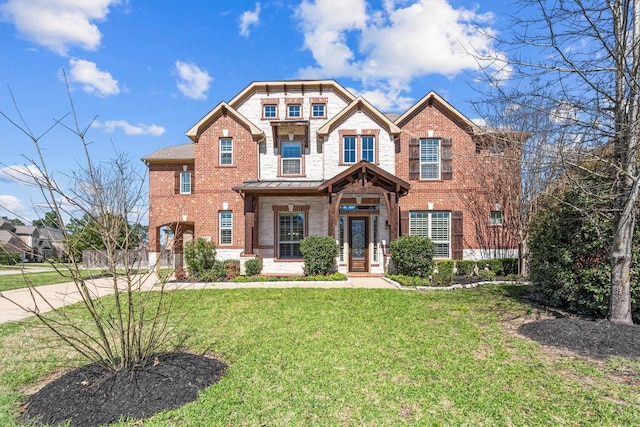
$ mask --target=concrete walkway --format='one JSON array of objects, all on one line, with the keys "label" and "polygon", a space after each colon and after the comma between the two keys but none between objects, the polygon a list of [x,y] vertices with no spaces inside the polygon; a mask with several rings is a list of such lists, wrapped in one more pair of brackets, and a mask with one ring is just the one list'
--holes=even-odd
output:
[{"label": "concrete walkway", "polygon": [[[81,295],[77,290],[74,283],[62,283],[36,287],[33,293],[27,288],[11,290],[0,293],[0,323],[12,321],[18,321],[33,316],[36,308],[41,312],[46,312],[63,306],[81,301]],[[184,289],[222,289],[266,288],[362,288],[377,289],[381,288],[396,289],[394,285],[380,277],[352,277],[345,281],[328,281],[324,282],[302,281],[256,282],[237,283],[233,282],[205,283],[179,283],[171,282],[167,283],[167,288]],[[113,288],[109,278],[101,278],[90,281],[90,290],[95,297],[101,297],[113,293]],[[149,276],[143,285],[143,289],[156,289],[157,277]]]}]

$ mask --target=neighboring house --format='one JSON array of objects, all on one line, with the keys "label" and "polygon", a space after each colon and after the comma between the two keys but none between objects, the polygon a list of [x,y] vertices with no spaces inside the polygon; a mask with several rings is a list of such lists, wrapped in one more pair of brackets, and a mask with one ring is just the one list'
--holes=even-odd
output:
[{"label": "neighboring house", "polygon": [[42,259],[65,259],[68,255],[66,252],[64,242],[64,236],[62,230],[52,227],[39,227],[38,229],[39,237],[36,248],[38,253]]},{"label": "neighboring house", "polygon": [[[170,227],[174,234],[173,250],[178,264],[182,264],[182,244],[185,233],[215,241],[219,259],[238,259],[261,258],[265,274],[301,274],[304,268],[299,249],[300,240],[310,235],[333,236],[340,247],[338,265],[341,272],[383,274],[388,267],[388,243],[401,235],[415,234],[429,236],[436,244],[438,259],[467,259],[480,257],[482,253],[470,213],[463,201],[463,194],[482,190],[469,166],[487,161],[482,148],[490,138],[485,130],[475,125],[434,92],[429,93],[402,115],[384,115],[364,98],[354,96],[334,80],[253,82],[228,102],[221,102],[186,133],[192,142],[159,150],[143,158],[149,169],[150,193],[149,233],[150,262],[155,262],[161,251],[161,228]],[[488,204],[481,220],[488,222],[498,213]],[[502,252],[513,254],[515,247],[504,247]]]},{"label": "neighboring house", "polygon": [[[34,255],[33,248],[26,243],[21,236],[16,233],[17,229],[12,223],[0,217],[0,252],[16,254],[20,254],[20,262],[27,262],[32,260]],[[22,227],[24,226],[17,226]]]},{"label": "neighboring house", "polygon": [[25,255],[25,262],[37,262],[41,261],[37,248],[39,240],[39,232],[38,227],[34,226],[27,226],[24,225],[20,226],[16,226],[15,229],[14,234],[18,236],[31,251]]}]

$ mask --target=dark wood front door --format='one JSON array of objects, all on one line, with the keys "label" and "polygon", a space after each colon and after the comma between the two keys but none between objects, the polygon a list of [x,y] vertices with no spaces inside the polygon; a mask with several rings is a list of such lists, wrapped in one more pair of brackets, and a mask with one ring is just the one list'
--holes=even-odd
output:
[{"label": "dark wood front door", "polygon": [[368,243],[369,239],[368,232],[368,217],[354,217],[349,219],[349,272],[368,272]]}]

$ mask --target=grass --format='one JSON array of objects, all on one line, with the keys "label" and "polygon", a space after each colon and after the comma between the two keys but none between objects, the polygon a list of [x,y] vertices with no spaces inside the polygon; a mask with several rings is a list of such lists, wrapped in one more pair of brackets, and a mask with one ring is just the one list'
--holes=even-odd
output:
[{"label": "grass", "polygon": [[[336,425],[359,426],[401,425],[513,425],[517,426],[576,425],[640,425],[640,399],[638,395],[639,361],[617,359],[602,363],[575,356],[560,356],[531,341],[506,332],[535,311],[515,298],[524,288],[518,285],[491,286],[450,292],[420,292],[356,289],[251,289],[178,291],[181,309],[188,310],[187,345],[192,352],[213,354],[229,365],[228,375],[219,383],[203,391],[197,401],[176,410],[158,414],[145,421],[144,426],[173,426]],[[14,416],[25,391],[61,368],[80,365],[45,338],[44,332],[32,320],[0,327],[0,425],[14,425]]]},{"label": "grass", "polygon": [[[24,274],[18,271],[14,274],[6,274],[0,275],[0,292],[28,287],[25,278],[25,274],[34,286],[38,286],[69,282],[73,281],[68,272],[63,266],[59,271],[35,272],[30,272],[26,269]],[[102,270],[81,270],[82,277],[95,277],[102,274]]]}]

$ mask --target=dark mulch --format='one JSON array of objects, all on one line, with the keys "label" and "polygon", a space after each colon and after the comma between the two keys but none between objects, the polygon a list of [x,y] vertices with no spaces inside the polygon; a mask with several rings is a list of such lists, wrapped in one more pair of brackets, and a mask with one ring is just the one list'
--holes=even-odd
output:
[{"label": "dark mulch", "polygon": [[546,319],[523,324],[518,328],[518,332],[542,344],[564,349],[589,357],[602,358],[617,356],[628,358],[640,358],[640,325],[624,325],[616,324],[606,321],[596,321],[574,317],[560,317],[553,319]]},{"label": "dark mulch", "polygon": [[110,373],[96,364],[91,364],[66,374],[48,384],[28,399],[21,421],[38,425],[47,424],[56,425],[70,419],[72,426],[98,426],[113,423],[123,419],[142,419],[161,411],[177,408],[196,399],[199,391],[217,382],[225,375],[227,365],[215,359],[181,352],[159,354],[152,358],[145,366],[130,370],[121,370],[116,373]]}]

